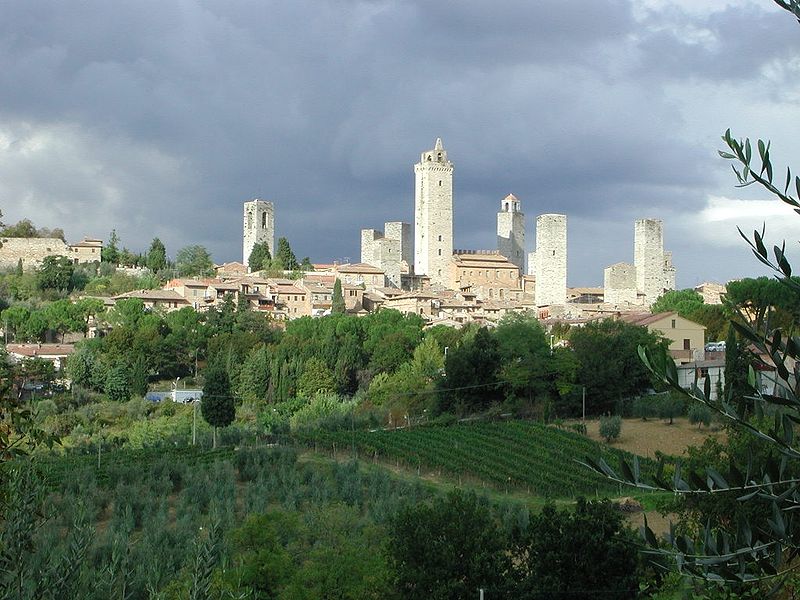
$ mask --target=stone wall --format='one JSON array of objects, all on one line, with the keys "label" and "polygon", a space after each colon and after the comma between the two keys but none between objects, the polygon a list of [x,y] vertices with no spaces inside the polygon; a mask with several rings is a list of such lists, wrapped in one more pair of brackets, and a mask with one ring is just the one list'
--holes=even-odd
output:
[{"label": "stone wall", "polygon": [[432,287],[447,287],[450,263],[453,249],[453,165],[448,159],[440,139],[437,139],[433,150],[423,152],[419,163],[415,164],[415,246],[414,271],[416,275],[428,275]]},{"label": "stone wall", "polygon": [[637,276],[635,266],[628,263],[617,263],[608,267],[604,271],[604,303],[615,305],[635,304],[637,301]]},{"label": "stone wall", "polygon": [[535,300],[537,306],[562,305],[566,304],[567,262],[567,216],[560,214],[545,214],[537,216],[536,231],[535,275],[536,279]]},{"label": "stone wall", "polygon": [[404,256],[410,258],[410,224],[399,222],[385,223],[385,232],[372,229],[365,229],[361,231],[361,262],[377,267],[384,272],[388,285],[399,288],[401,287],[402,264],[404,260]]},{"label": "stone wall", "polygon": [[271,256],[275,257],[274,231],[274,203],[258,199],[244,203],[243,238],[243,262],[246,266],[255,243],[267,243]]},{"label": "stone wall", "polygon": [[23,269],[28,270],[37,268],[45,257],[53,255],[72,258],[69,247],[63,240],[56,238],[0,238],[0,268],[5,269],[17,267],[19,260],[22,260]]}]

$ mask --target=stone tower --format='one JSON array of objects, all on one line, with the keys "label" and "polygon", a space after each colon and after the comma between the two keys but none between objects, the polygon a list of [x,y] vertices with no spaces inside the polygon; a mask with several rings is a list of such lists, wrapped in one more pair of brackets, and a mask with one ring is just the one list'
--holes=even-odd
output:
[{"label": "stone tower", "polygon": [[427,275],[433,286],[448,287],[450,266],[453,249],[453,189],[452,185],[453,165],[448,159],[440,138],[436,139],[434,149],[422,153],[420,162],[415,165],[415,225],[414,270],[416,275]]},{"label": "stone tower", "polygon": [[644,303],[649,306],[666,291],[675,288],[675,270],[672,265],[671,253],[665,253],[663,246],[663,224],[661,220],[653,219],[640,219],[635,222],[634,251],[634,264],[636,269],[637,285],[638,291],[644,295]]},{"label": "stone tower", "polygon": [[535,265],[535,301],[537,306],[560,305],[566,304],[567,267],[567,216],[560,214],[546,214],[537,216],[536,227],[536,250],[533,254]]},{"label": "stone tower", "polygon": [[244,203],[243,246],[243,263],[247,266],[252,250],[256,243],[266,242],[270,251],[270,255],[274,257],[274,203],[258,199],[255,199]]},{"label": "stone tower", "polygon": [[379,231],[372,229],[361,229],[361,262],[369,264],[379,268],[384,271],[389,286],[401,288],[401,275],[403,271],[403,261],[409,267],[411,263],[411,245],[410,224],[401,222],[387,222],[384,231]]},{"label": "stone tower", "polygon": [[520,273],[525,273],[525,255],[524,251],[525,225],[524,215],[521,211],[521,203],[513,194],[509,194],[501,202],[500,210],[497,215],[497,246],[499,252],[520,269]]}]

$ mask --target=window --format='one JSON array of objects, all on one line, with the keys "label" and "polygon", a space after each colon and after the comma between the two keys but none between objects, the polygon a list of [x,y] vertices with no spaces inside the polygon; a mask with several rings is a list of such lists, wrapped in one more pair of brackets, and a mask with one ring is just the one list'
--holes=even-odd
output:
[{"label": "window", "polygon": [[442,251],[440,248],[438,251],[438,256],[441,256],[442,255]]},{"label": "window", "polygon": [[673,319],[671,321],[671,328],[676,328],[676,321],[677,320]]},{"label": "window", "polygon": [[442,237],[440,234],[438,237],[438,241],[442,242],[440,241],[442,241]]},{"label": "window", "polygon": [[266,213],[262,213],[262,221],[261,225],[262,229],[267,227],[267,215]]},{"label": "window", "polygon": [[683,349],[686,350],[690,350],[690,339],[685,339],[687,338],[683,339]]},{"label": "window", "polygon": [[438,180],[438,186],[441,187],[442,185],[442,180]]}]

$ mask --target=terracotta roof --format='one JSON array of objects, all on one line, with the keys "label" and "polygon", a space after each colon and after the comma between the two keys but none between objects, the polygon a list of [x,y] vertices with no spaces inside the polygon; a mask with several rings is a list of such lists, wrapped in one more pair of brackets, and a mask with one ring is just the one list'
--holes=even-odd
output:
[{"label": "terracotta roof", "polygon": [[137,290],[129,292],[113,297],[115,300],[129,298],[138,298],[144,300],[154,300],[173,301],[187,304],[191,303],[175,291],[162,289],[162,290],[154,289],[156,290]]},{"label": "terracotta roof", "polygon": [[46,356],[66,356],[74,352],[75,348],[73,344],[9,344],[5,347],[8,353],[27,357]]},{"label": "terracotta roof", "polygon": [[355,263],[351,264],[337,265],[336,270],[341,273],[353,273],[376,274],[384,274],[384,271],[372,265],[364,263]]}]

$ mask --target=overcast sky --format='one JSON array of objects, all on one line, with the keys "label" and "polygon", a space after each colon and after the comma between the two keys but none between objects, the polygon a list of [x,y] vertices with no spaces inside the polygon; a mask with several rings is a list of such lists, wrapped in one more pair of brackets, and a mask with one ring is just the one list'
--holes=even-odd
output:
[{"label": "overcast sky", "polygon": [[290,0],[159,0],[121,1],[1,0],[0,5],[0,206],[6,223],[29,217],[38,226],[63,227],[70,242],[87,235],[106,239],[113,227],[130,250],[142,251],[158,235],[172,257],[187,243],[205,244],[217,262],[241,260],[242,203],[257,196],[276,203],[276,237],[287,236],[296,254],[319,262],[359,260],[359,231],[392,220],[413,221],[413,164],[440,136],[454,165],[455,248],[493,248],[499,201],[511,191],[521,200],[527,223],[527,250],[533,250],[536,215],[555,211],[568,215],[569,285],[601,285],[605,265],[633,261],[633,223],[638,217],[664,220],[666,249],[673,251],[678,287],[764,273],[735,231],[766,225],[769,240],[789,239],[796,257],[799,218],[756,188],[738,189],[729,165],[716,155],[727,127],[738,137],[769,137],[778,173],[791,163],[800,170],[800,24],[768,0]]}]

